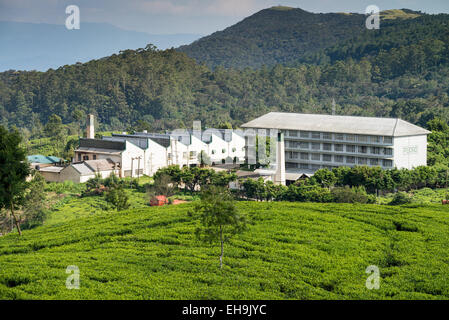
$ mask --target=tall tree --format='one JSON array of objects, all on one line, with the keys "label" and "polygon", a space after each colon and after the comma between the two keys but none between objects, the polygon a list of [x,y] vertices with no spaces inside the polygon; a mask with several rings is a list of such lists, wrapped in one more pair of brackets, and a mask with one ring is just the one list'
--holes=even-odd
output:
[{"label": "tall tree", "polygon": [[20,222],[15,211],[16,207],[23,203],[26,189],[27,186],[26,179],[30,172],[29,164],[26,158],[26,152],[22,145],[21,137],[18,131],[16,130],[10,132],[1,126],[0,127],[0,208],[6,208],[10,210],[20,237],[21,235]]},{"label": "tall tree", "polygon": [[[195,211],[199,216],[202,226],[196,229],[196,235],[198,239],[211,243],[218,240],[220,243],[221,250],[220,259],[220,269],[223,265],[224,247],[225,242],[228,242],[231,237],[242,232],[246,229],[246,219],[238,211],[231,193],[225,188],[214,186],[210,186],[202,191],[201,201],[196,204],[194,208]],[[189,215],[194,215],[191,211]]]}]

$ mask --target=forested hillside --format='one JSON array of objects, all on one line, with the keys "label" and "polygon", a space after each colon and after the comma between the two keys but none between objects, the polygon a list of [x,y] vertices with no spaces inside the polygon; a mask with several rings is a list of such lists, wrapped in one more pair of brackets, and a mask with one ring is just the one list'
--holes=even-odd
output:
[{"label": "forested hillside", "polygon": [[[121,130],[133,128],[153,130],[171,129],[177,127],[190,127],[193,120],[202,120],[205,126],[218,126],[230,123],[235,126],[270,111],[330,113],[332,102],[335,98],[337,114],[389,117],[398,117],[423,126],[436,116],[449,121],[449,64],[448,29],[449,15],[421,15],[402,10],[389,12],[390,19],[383,21],[380,30],[364,31],[365,36],[356,37],[350,41],[343,41],[308,57],[309,63],[296,62],[294,66],[277,65],[269,67],[239,69],[218,67],[212,70],[177,50],[159,51],[150,45],[140,50],[127,50],[119,54],[86,63],[67,66],[45,72],[0,72],[0,125],[24,127],[23,133],[37,137],[42,134],[42,126],[54,115],[61,117],[64,124],[69,124],[70,134],[78,134],[88,112],[96,114],[102,130]],[[405,14],[408,19],[394,18]]]},{"label": "forested hillside", "polygon": [[254,67],[258,68],[264,65],[286,64],[304,61],[305,57],[322,49],[351,38],[361,33],[365,27],[365,16],[361,14],[349,14],[339,13],[317,14],[294,8],[277,6],[263,10],[226,29],[202,38],[189,45],[182,46],[178,49],[212,68],[219,66],[237,68]]},{"label": "forested hillside", "polygon": [[[329,61],[329,54],[333,53],[330,58],[336,59],[337,53],[353,53],[337,51],[341,49],[345,49],[355,41],[355,47],[362,46],[374,38],[380,38],[375,48],[369,46],[362,49],[389,48],[411,41],[417,36],[422,37],[421,31],[429,31],[424,27],[420,27],[424,20],[414,21],[416,17],[424,17],[425,25],[434,21],[434,17],[406,9],[398,10],[388,10],[381,13],[381,30],[367,30],[365,26],[366,15],[354,13],[311,13],[298,8],[282,7],[278,6],[263,10],[222,31],[216,32],[200,39],[189,45],[181,46],[179,50],[212,68],[219,66],[237,68],[253,67],[258,68],[264,65],[271,66],[276,64],[291,65],[307,62],[325,63]],[[415,30],[409,35],[410,26],[419,30],[420,34],[414,36]],[[326,52],[327,48],[332,48],[335,52]],[[339,59],[347,59],[344,55],[340,54]]]}]

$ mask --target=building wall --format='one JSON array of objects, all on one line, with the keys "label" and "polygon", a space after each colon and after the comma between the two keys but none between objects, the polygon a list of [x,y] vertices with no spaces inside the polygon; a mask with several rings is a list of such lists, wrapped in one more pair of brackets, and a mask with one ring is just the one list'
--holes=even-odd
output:
[{"label": "building wall", "polygon": [[60,175],[60,173],[58,172],[38,171],[47,182],[61,182]]},{"label": "building wall", "polygon": [[141,157],[140,162],[140,169],[142,173],[144,169],[144,150],[126,140],[126,149],[122,152],[121,157],[121,176],[124,177],[130,176],[137,177],[137,171],[139,168],[139,160],[135,158]]},{"label": "building wall", "polygon": [[144,174],[151,176],[159,169],[167,165],[167,152],[166,148],[162,146],[150,139],[149,138],[148,145],[148,149],[144,150],[145,158],[145,169]]},{"label": "building wall", "polygon": [[228,157],[232,158],[233,159],[237,156],[237,160],[242,163],[244,162],[245,154],[245,138],[233,132],[232,135],[232,140],[228,143],[228,147],[227,149],[228,153]]},{"label": "building wall", "polygon": [[60,182],[68,181],[72,181],[75,183],[85,182],[81,180],[81,174],[71,166],[69,166],[65,168],[60,172]]},{"label": "building wall", "polygon": [[418,166],[423,166],[427,165],[427,135],[422,135],[418,136],[394,137],[394,165],[398,168],[405,168],[410,169],[414,168]]},{"label": "building wall", "polygon": [[348,166],[350,167],[358,165],[379,166],[386,168],[392,168],[394,165],[393,159],[394,155],[393,140],[392,136],[373,136],[335,133],[329,132],[307,132],[291,130],[285,131],[285,158],[287,171],[298,171],[313,172],[321,168],[331,168],[341,166]]},{"label": "building wall", "polygon": [[212,133],[211,138],[211,142],[207,144],[207,151],[206,151],[211,160],[212,164],[221,164],[223,159],[224,160],[227,158],[228,154],[228,143],[224,140]]}]

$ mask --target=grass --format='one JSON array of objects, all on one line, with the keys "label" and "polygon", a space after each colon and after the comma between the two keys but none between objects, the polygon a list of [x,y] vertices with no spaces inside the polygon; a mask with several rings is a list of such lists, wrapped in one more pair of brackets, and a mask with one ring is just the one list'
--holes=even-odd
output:
[{"label": "grass", "polygon": [[[423,204],[423,205],[428,204],[441,204],[442,199],[446,199],[449,194],[449,188],[434,189],[426,188],[415,190],[409,192],[409,196],[410,194],[412,203]],[[383,197],[378,197],[378,202],[382,204],[388,204],[393,198],[395,194],[391,193]]]},{"label": "grass", "polygon": [[[449,228],[449,213],[446,207],[438,205],[379,206],[375,205],[238,202],[238,208],[250,217],[251,223],[248,230],[225,246],[224,269],[218,269],[219,244],[208,245],[198,241],[193,234],[199,223],[186,215],[192,204],[173,206],[137,208],[121,212],[86,209],[97,205],[81,199],[70,199],[61,206],[61,214],[87,213],[75,219],[60,220],[26,232],[21,239],[12,234],[0,238],[0,298],[5,299],[449,299],[449,243],[447,239]],[[380,290],[367,290],[364,284],[368,276],[365,271],[369,265],[377,265],[381,270]],[[64,272],[69,265],[79,266],[81,289],[69,290],[64,286],[68,275]]]},{"label": "grass", "polygon": [[397,9],[392,9],[390,10],[385,10],[380,13],[381,19],[385,20],[404,19],[412,19],[420,16],[420,14],[413,13],[404,11],[405,10]]}]

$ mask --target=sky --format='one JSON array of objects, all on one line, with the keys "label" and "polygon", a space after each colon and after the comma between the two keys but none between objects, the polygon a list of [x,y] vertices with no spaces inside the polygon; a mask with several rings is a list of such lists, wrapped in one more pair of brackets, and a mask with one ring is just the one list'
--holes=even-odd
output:
[{"label": "sky", "polygon": [[64,9],[69,5],[77,5],[80,9],[81,28],[83,22],[92,22],[109,23],[124,29],[159,34],[189,33],[206,35],[223,29],[258,11],[273,6],[281,5],[299,8],[312,12],[356,12],[363,13],[368,5],[376,5],[382,10],[404,8],[430,13],[449,13],[449,0],[443,0],[316,0],[175,0],[35,0],[0,0],[0,20],[9,21],[60,24],[64,24],[67,17]]}]

